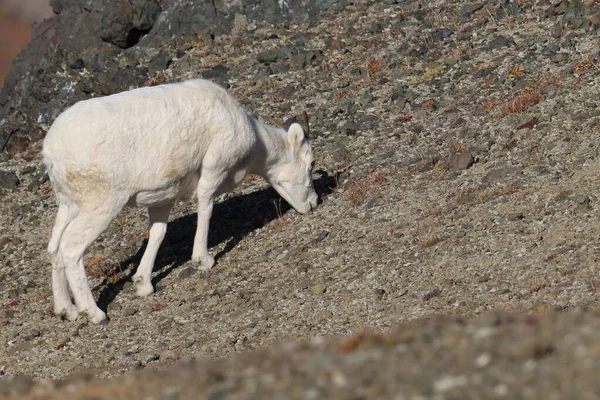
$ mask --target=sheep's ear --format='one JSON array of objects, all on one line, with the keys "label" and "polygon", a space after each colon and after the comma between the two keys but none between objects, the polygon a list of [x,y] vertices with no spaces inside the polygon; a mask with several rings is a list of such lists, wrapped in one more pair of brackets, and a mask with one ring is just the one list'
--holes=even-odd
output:
[{"label": "sheep's ear", "polygon": [[298,150],[301,146],[305,136],[304,132],[300,124],[294,123],[289,126],[287,137],[288,137],[288,141],[294,150]]},{"label": "sheep's ear", "polygon": [[306,129],[305,134],[307,139],[311,138],[310,137],[310,129],[309,118],[308,114],[306,110],[303,110],[303,114],[302,114],[304,125],[304,126]]}]

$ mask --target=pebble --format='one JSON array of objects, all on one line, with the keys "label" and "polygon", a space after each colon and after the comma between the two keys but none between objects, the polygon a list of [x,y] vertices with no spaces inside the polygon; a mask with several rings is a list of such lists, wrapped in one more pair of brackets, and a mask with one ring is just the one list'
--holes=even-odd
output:
[{"label": "pebble", "polygon": [[433,383],[434,391],[439,393],[443,393],[457,388],[465,386],[468,384],[468,380],[466,376],[463,375],[459,376],[444,376],[438,379]]},{"label": "pebble", "polygon": [[321,294],[325,293],[327,289],[326,285],[322,283],[319,283],[312,286],[311,290],[313,294]]},{"label": "pebble", "polygon": [[35,329],[29,329],[31,330],[27,330],[24,335],[24,340],[27,341],[31,341],[41,335],[41,333],[39,330]]},{"label": "pebble", "polygon": [[148,69],[152,74],[156,72],[166,70],[171,64],[172,60],[167,52],[161,50],[161,51],[150,60],[148,64]]},{"label": "pebble", "polygon": [[164,365],[170,364],[178,359],[178,355],[172,350],[166,350],[161,352],[158,358],[161,364],[166,364]]},{"label": "pebble", "polygon": [[454,33],[453,31],[447,28],[444,28],[439,31],[439,33],[440,37],[444,39],[449,37],[453,35]]},{"label": "pebble", "polygon": [[511,38],[510,38],[503,36],[497,36],[488,43],[488,49],[499,49],[503,47],[508,47],[512,46],[515,47],[516,45],[515,41]]},{"label": "pebble", "polygon": [[193,267],[187,267],[185,268],[179,272],[178,277],[181,280],[187,279],[188,278],[198,271]]},{"label": "pebble", "polygon": [[0,188],[11,190],[15,189],[20,185],[20,181],[18,177],[14,172],[10,171],[6,171],[0,170]]},{"label": "pebble", "polygon": [[387,292],[382,288],[378,288],[374,290],[374,294],[376,298],[376,299],[381,300],[385,294]]},{"label": "pebble", "polygon": [[555,54],[550,57],[551,61],[555,62],[556,63],[560,63],[568,60],[568,54],[564,53],[559,53]]},{"label": "pebble", "polygon": [[247,16],[243,14],[237,13],[235,13],[233,26],[234,24],[234,32],[238,34],[241,34],[245,32],[249,24],[249,21]]},{"label": "pebble", "polygon": [[475,160],[473,156],[470,152],[462,152],[453,154],[449,160],[450,168],[450,172],[454,172],[467,169],[473,165]]},{"label": "pebble", "polygon": [[146,365],[154,361],[159,360],[160,355],[154,352],[142,352],[139,357],[139,359],[143,365]]},{"label": "pebble", "polygon": [[134,315],[138,312],[137,308],[129,306],[123,310],[123,315],[126,316],[132,316]]}]

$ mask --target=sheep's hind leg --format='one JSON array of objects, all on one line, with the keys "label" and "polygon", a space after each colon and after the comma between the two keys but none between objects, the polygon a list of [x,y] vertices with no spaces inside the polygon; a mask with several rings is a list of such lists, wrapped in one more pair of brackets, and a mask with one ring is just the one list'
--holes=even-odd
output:
[{"label": "sheep's hind leg", "polygon": [[[88,209],[82,209],[72,222],[66,228],[61,239],[59,250],[59,254],[65,265],[67,280],[75,301],[78,311],[87,315],[91,323],[98,324],[103,324],[107,322],[106,314],[97,306],[90,288],[83,261],[84,252],[87,248],[108,226],[122,207],[106,209],[102,207],[96,208],[92,207]],[[104,204],[112,204],[109,200]]]},{"label": "sheep's hind leg", "polygon": [[52,267],[52,281],[54,314],[72,321],[77,319],[78,315],[77,309],[70,299],[68,283],[65,272],[64,262],[58,254],[58,248],[64,230],[67,226],[75,217],[78,211],[76,207],[61,203],[57,215],[56,220],[48,246],[48,250],[50,254]]},{"label": "sheep's hind leg", "polygon": [[51,255],[52,261],[52,285],[54,301],[53,302],[53,306],[54,314],[70,321],[76,320],[79,314],[77,308],[70,299],[68,287],[68,282],[66,276],[64,263],[60,257],[60,255],[55,255]]},{"label": "sheep's hind leg", "polygon": [[149,234],[147,246],[141,261],[133,278],[136,287],[136,291],[138,295],[143,297],[152,294],[154,291],[151,281],[151,277],[154,264],[158,250],[166,234],[168,219],[172,206],[172,204],[159,207],[148,207],[149,225]]}]

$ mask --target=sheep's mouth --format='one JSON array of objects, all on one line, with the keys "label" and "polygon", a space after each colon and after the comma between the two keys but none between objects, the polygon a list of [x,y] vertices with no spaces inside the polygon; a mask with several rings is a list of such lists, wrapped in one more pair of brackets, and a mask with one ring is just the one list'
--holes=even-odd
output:
[{"label": "sheep's mouth", "polygon": [[309,201],[302,203],[302,205],[296,203],[289,194],[287,190],[285,189],[283,185],[273,184],[273,186],[280,195],[298,212],[302,214],[305,214],[309,212],[314,208],[313,204]]}]

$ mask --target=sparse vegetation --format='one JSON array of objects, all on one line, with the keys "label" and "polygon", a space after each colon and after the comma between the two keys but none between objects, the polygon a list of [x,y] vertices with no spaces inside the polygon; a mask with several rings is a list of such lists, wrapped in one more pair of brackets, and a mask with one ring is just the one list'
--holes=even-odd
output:
[{"label": "sparse vegetation", "polygon": [[345,195],[348,200],[353,202],[356,205],[362,205],[370,198],[376,197],[380,189],[379,187],[382,183],[387,181],[386,177],[380,172],[376,172],[358,181],[350,183],[345,190]]}]

